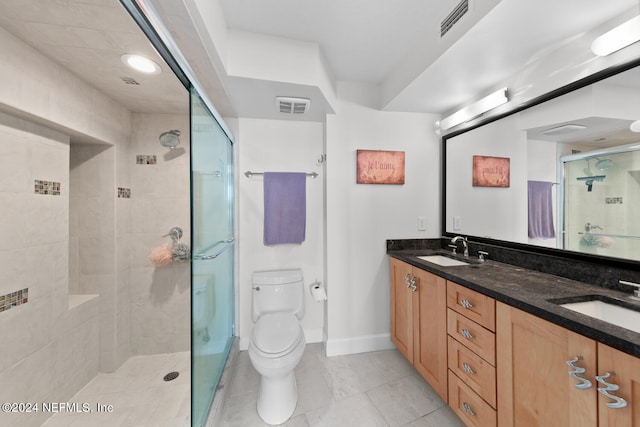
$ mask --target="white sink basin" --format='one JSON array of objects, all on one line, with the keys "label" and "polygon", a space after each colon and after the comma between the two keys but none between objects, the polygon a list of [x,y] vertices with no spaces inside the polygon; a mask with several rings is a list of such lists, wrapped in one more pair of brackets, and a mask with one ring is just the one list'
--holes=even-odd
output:
[{"label": "white sink basin", "polygon": [[597,300],[591,301],[561,304],[561,306],[586,315],[640,333],[640,312],[629,309]]},{"label": "white sink basin", "polygon": [[440,255],[431,255],[429,256],[418,256],[419,259],[436,264],[442,266],[459,266],[468,265],[468,263]]}]

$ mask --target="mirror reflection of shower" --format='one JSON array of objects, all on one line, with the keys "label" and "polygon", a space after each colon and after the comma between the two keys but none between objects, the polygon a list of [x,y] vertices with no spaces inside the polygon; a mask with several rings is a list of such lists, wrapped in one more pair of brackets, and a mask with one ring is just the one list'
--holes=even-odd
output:
[{"label": "mirror reflection of shower", "polygon": [[632,220],[640,209],[640,140],[637,143],[580,153],[561,157],[563,176],[560,206],[563,211],[560,217],[563,233],[563,248],[578,251],[610,256],[637,259],[640,252],[640,222]]}]

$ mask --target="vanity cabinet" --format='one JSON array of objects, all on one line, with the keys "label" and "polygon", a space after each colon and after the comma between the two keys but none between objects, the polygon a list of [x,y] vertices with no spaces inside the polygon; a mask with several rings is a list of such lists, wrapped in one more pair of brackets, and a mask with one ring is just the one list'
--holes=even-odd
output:
[{"label": "vanity cabinet", "polygon": [[436,275],[410,265],[392,257],[390,263],[391,285],[391,339],[400,351],[413,365],[421,375],[446,402],[447,400],[447,365],[446,280]]},{"label": "vanity cabinet", "polygon": [[[617,401],[599,393],[598,415],[599,427],[640,427],[640,359],[598,342],[597,347],[597,353],[598,376],[604,376],[608,373],[614,373],[603,380],[618,385],[619,390],[610,391],[612,395],[624,399],[626,406],[622,408],[616,408]],[[606,388],[604,384],[600,383],[596,385],[601,388]],[[614,406],[609,408],[608,404]]]},{"label": "vanity cabinet", "polygon": [[449,388],[449,406],[468,427],[493,427],[497,426],[496,383],[496,345],[495,330],[496,326],[495,301],[491,298],[450,281],[447,281],[447,313]]},{"label": "vanity cabinet", "polygon": [[[640,359],[632,356],[507,305],[498,302],[497,309],[497,361],[500,368],[498,384],[499,427],[543,425],[554,425],[572,427],[640,427],[638,412],[640,408]],[[614,385],[607,392],[605,381]],[[596,381],[597,375],[604,377]],[[627,403],[620,403],[620,397]]]}]

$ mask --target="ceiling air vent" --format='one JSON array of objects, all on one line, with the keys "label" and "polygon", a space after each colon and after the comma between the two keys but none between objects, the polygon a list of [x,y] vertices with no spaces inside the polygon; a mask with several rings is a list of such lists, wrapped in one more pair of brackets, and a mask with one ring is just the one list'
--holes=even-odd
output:
[{"label": "ceiling air vent", "polygon": [[310,99],[287,97],[276,97],[275,102],[276,110],[280,112],[280,113],[297,115],[306,113],[310,105]]},{"label": "ceiling air vent", "polygon": [[139,85],[141,84],[134,79],[135,78],[127,77],[120,77],[122,81],[126,84],[133,85]]},{"label": "ceiling air vent", "polygon": [[454,25],[456,23],[468,12],[469,8],[469,0],[462,0],[454,9],[441,23],[441,37],[443,37]]}]

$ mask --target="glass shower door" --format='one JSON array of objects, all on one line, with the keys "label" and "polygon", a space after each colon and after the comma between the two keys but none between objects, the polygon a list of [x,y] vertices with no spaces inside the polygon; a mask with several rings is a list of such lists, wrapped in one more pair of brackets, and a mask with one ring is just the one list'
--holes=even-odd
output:
[{"label": "glass shower door", "polygon": [[192,332],[192,426],[204,425],[234,338],[234,304],[233,197],[233,170],[231,142],[197,93],[192,89],[191,96],[191,149],[192,193],[191,197],[192,209]]}]

